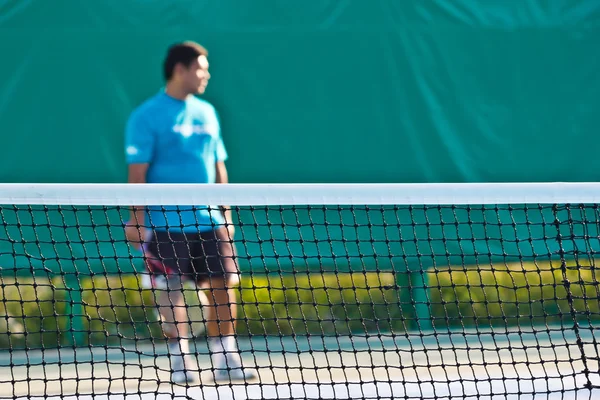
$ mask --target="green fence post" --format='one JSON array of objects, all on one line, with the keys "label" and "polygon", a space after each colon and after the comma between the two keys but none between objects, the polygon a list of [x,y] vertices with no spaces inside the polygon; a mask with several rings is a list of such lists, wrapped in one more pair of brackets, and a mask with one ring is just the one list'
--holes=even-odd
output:
[{"label": "green fence post", "polygon": [[74,346],[81,346],[85,344],[84,319],[84,309],[82,301],[82,290],[79,279],[76,275],[67,275],[65,278],[66,289],[68,293],[68,296],[65,309],[65,313],[68,319],[67,322],[67,332],[71,333],[67,338],[68,343]]},{"label": "green fence post", "polygon": [[411,293],[412,301],[414,301],[415,321],[414,328],[423,331],[431,331],[433,328],[430,312],[428,290],[428,277],[426,271],[419,271],[417,272],[411,272],[409,276],[409,286],[411,289]]}]

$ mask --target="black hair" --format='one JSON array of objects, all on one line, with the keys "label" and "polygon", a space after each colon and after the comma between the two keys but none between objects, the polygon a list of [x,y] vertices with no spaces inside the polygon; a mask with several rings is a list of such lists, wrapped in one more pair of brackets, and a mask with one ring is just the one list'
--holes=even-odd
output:
[{"label": "black hair", "polygon": [[165,80],[169,81],[172,77],[176,65],[180,63],[187,67],[191,65],[200,55],[208,56],[208,52],[204,47],[197,43],[190,41],[175,44],[169,47],[166,57],[164,61],[163,72]]}]

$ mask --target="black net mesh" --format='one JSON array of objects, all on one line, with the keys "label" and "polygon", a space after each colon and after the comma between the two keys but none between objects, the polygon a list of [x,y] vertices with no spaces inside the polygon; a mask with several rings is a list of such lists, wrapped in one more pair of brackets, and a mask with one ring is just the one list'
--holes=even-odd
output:
[{"label": "black net mesh", "polygon": [[0,205],[0,399],[127,394],[155,397],[162,395],[196,398],[359,398],[370,399],[531,398],[536,395],[582,393],[592,399],[600,382],[597,330],[600,325],[600,295],[594,257],[600,249],[600,214],[596,204],[482,206],[257,206],[233,207],[235,235],[224,226],[192,224],[149,229],[142,249],[125,239],[124,227],[129,214],[128,207],[42,206]]}]

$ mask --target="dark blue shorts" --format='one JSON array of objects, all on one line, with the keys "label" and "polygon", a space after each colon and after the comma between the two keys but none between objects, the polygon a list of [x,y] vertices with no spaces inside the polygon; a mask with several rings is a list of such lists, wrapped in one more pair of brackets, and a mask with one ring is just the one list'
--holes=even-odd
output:
[{"label": "dark blue shorts", "polygon": [[146,267],[150,275],[158,274],[168,279],[171,275],[177,275],[183,279],[191,280],[199,284],[203,284],[209,281],[211,277],[221,278],[227,274],[239,274],[239,269],[237,264],[235,247],[229,236],[226,228],[220,228],[215,230],[199,233],[175,233],[163,231],[158,231],[154,233],[150,241],[145,245],[145,253]]}]

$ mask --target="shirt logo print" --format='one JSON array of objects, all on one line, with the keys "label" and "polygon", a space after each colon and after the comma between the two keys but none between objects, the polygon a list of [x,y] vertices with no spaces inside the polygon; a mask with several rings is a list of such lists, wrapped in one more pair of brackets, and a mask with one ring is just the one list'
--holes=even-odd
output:
[{"label": "shirt logo print", "polygon": [[136,155],[139,153],[139,149],[136,147],[131,145],[126,148],[126,153],[131,156]]},{"label": "shirt logo print", "polygon": [[183,137],[188,138],[195,134],[206,134],[212,136],[216,136],[217,129],[215,125],[211,124],[178,124],[173,126],[173,131],[182,135]]}]

